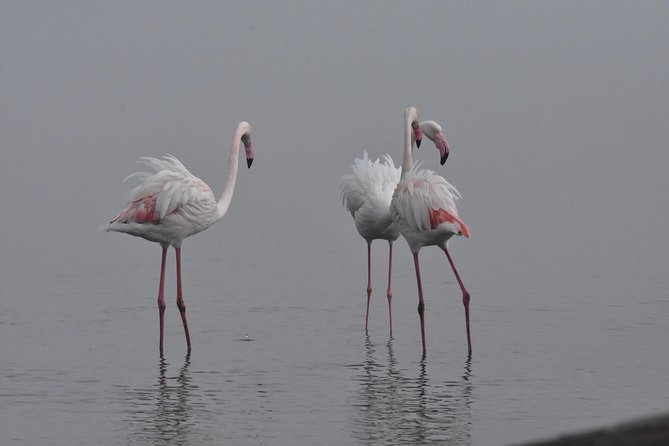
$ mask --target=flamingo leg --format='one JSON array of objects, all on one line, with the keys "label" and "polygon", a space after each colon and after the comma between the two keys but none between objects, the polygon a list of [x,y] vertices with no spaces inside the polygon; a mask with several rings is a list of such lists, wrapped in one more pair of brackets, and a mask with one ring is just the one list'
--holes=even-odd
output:
[{"label": "flamingo leg", "polygon": [[422,342],[423,350],[423,356],[427,355],[426,354],[425,325],[424,327],[424,312],[425,306],[423,296],[422,284],[421,279],[419,266],[418,253],[413,253],[414,263],[415,267],[418,290],[419,297],[418,312],[420,317],[421,329]]},{"label": "flamingo leg", "polygon": [[392,265],[392,255],[393,241],[389,240],[389,258],[388,281],[388,288],[387,293],[388,305],[389,317],[390,335],[392,338],[392,310],[391,306],[392,298],[391,279]]},{"label": "flamingo leg", "polygon": [[468,348],[468,352],[471,356],[472,351],[470,329],[469,307],[470,301],[470,294],[466,289],[463,283],[447,248],[444,248],[444,251],[447,257],[458,282],[463,294],[462,300],[465,310],[466,324],[467,336]]},{"label": "flamingo leg", "polygon": [[162,253],[161,268],[159,288],[158,298],[157,300],[159,312],[160,332],[160,338],[159,345],[161,359],[163,356],[163,346],[164,324],[164,315],[166,306],[164,298],[164,285],[165,271],[167,252],[168,246],[162,246]]},{"label": "flamingo leg", "polygon": [[367,306],[365,320],[365,330],[367,333],[368,321],[368,316],[370,304],[370,300],[372,291],[371,282],[371,241],[367,241],[368,247],[367,251],[368,255],[368,274],[367,297]]},{"label": "flamingo leg", "polygon": [[181,248],[175,248],[176,256],[177,278],[177,305],[179,309],[184,328],[186,338],[188,353],[192,352],[191,351],[191,345],[187,321],[186,316],[186,309],[185,304],[183,300],[182,285],[181,274]]}]

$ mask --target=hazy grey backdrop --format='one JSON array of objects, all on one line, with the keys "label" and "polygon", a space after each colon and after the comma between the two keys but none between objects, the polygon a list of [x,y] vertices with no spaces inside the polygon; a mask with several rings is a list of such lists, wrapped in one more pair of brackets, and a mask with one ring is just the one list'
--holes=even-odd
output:
[{"label": "hazy grey backdrop", "polygon": [[[666,267],[666,248],[668,135],[669,6],[664,2],[360,2],[315,4],[305,2],[1,2],[1,105],[3,262],[38,252],[75,264],[117,249],[140,256],[148,246],[95,232],[123,204],[128,186],[120,183],[139,155],[175,154],[219,193],[232,132],[239,119],[252,122],[258,161],[251,172],[242,172],[225,230],[252,235],[254,243],[321,252],[329,244],[350,242],[351,225],[338,203],[337,180],[363,149],[400,158],[402,109],[409,104],[417,105],[423,117],[441,121],[454,151],[444,173],[465,195],[463,214],[475,235],[461,254],[475,272],[475,258],[491,255],[523,272],[527,265],[549,267],[554,262],[578,262],[584,256],[618,257],[621,270],[631,268],[650,251],[659,258],[658,271]],[[213,245],[211,240],[201,236],[188,243],[193,251]],[[437,169],[436,155],[424,151],[428,167]],[[215,238],[225,239],[223,229],[217,228]],[[585,242],[596,250],[582,251]]]},{"label": "hazy grey backdrop", "polygon": [[[160,249],[144,241],[97,230],[123,206],[129,186],[120,180],[135,170],[137,156],[172,153],[220,194],[235,123],[247,119],[254,127],[255,164],[249,171],[241,164],[231,210],[218,225],[186,242],[184,252],[186,300],[192,311],[212,309],[187,293],[195,280],[215,282],[225,297],[227,285],[264,298],[278,308],[279,321],[289,300],[275,291],[281,287],[307,288],[316,302],[322,289],[331,289],[356,316],[363,312],[364,245],[339,200],[338,179],[366,148],[374,157],[389,153],[398,161],[401,153],[403,108],[415,104],[424,118],[441,122],[452,151],[444,168],[429,143],[418,152],[427,166],[446,176],[463,193],[462,212],[473,238],[452,243],[454,256],[473,295],[474,351],[488,348],[506,357],[509,338],[523,338],[521,351],[552,355],[532,342],[531,312],[499,332],[485,329],[497,311],[530,307],[536,295],[550,289],[547,300],[568,313],[555,311],[552,338],[559,338],[582,304],[605,307],[609,290],[623,294],[614,324],[639,314],[637,305],[667,321],[669,286],[669,198],[669,3],[661,1],[347,2],[0,1],[0,310],[0,354],[28,365],[33,346],[10,321],[23,314],[25,331],[42,332],[39,354],[60,355],[43,345],[63,334],[57,324],[40,322],[52,317],[76,321],[78,308],[68,297],[82,279],[69,279],[65,272],[95,271],[107,299],[91,298],[97,312],[115,308],[115,294],[136,294],[146,302],[144,326],[123,325],[137,344],[153,355],[158,346],[154,304]],[[669,341],[639,328],[634,342],[622,343],[602,334],[597,340],[610,356],[636,354],[639,361],[668,372],[666,348],[644,357],[645,350]],[[405,242],[397,242],[398,287],[406,286],[407,313],[396,312],[396,325],[407,325],[418,343],[415,285]],[[424,273],[434,284],[451,278],[442,254],[433,250],[424,253]],[[385,309],[380,291],[375,309],[376,334],[386,334]],[[196,260],[217,263],[218,276],[197,275]],[[464,352],[463,338],[438,339],[428,334],[428,346],[448,342]],[[638,404],[632,413],[616,412],[611,420],[658,410]],[[378,289],[382,290],[385,252],[378,247]],[[183,346],[176,330],[167,347],[180,352]],[[643,388],[639,401],[649,401],[659,388]],[[449,281],[449,302],[458,302],[457,288]],[[450,305],[455,321],[461,322],[460,306]],[[479,359],[478,371],[497,367]]]}]

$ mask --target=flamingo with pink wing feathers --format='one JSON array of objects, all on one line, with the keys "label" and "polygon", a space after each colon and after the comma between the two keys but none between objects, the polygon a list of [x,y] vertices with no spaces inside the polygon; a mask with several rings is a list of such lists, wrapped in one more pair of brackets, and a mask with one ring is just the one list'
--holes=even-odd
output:
[{"label": "flamingo with pink wing feathers", "polygon": [[[392,336],[392,259],[393,243],[399,236],[399,231],[392,225],[393,221],[390,212],[390,205],[394,190],[400,180],[401,172],[399,167],[395,167],[392,158],[386,154],[383,158],[383,163],[378,159],[372,161],[365,150],[362,159],[356,158],[351,166],[351,172],[343,176],[340,181],[340,189],[344,205],[353,217],[357,231],[367,241],[367,304],[365,318],[365,331],[367,331],[371,295],[372,291],[371,276],[371,245],[374,240],[387,240],[389,245],[388,276],[387,293],[390,335]],[[436,121],[422,121],[412,134],[412,148],[414,141],[419,148],[423,134],[433,141],[440,154],[440,160],[442,165],[446,162],[449,152],[448,143],[444,137],[441,126]]]},{"label": "flamingo with pink wing feathers", "polygon": [[472,351],[471,342],[469,312],[470,296],[456,268],[448,249],[447,242],[453,235],[460,235],[469,238],[470,233],[464,222],[460,219],[456,202],[461,197],[457,189],[442,177],[429,170],[419,170],[419,166],[413,163],[412,156],[411,139],[416,135],[416,129],[420,128],[418,120],[418,111],[413,107],[409,107],[405,110],[404,151],[401,179],[394,192],[390,207],[390,213],[393,220],[393,225],[407,241],[413,256],[417,282],[419,299],[418,312],[420,317],[423,354],[426,355],[426,346],[424,317],[425,307],[418,256],[421,247],[436,245],[445,252],[462,292],[462,300],[465,310],[468,352]]},{"label": "flamingo with pink wing feathers", "polygon": [[164,294],[165,267],[168,247],[173,245],[176,256],[177,290],[177,303],[181,316],[186,338],[188,353],[192,350],[186,315],[186,307],[183,299],[181,273],[181,248],[183,240],[206,229],[222,218],[228,210],[233,194],[236,180],[240,143],[244,144],[249,169],[255,156],[251,142],[251,126],[246,122],[240,122],[237,128],[230,153],[227,178],[220,199],[217,201],[210,187],[203,181],[190,173],[182,163],[170,154],[160,159],[142,156],[139,161],[150,168],[153,172],[136,172],[125,179],[138,179],[142,183],[132,190],[129,197],[129,203],[103,230],[121,232],[161,244],[162,254],[158,301],[160,329],[160,355],[163,356],[164,320],[165,305]]}]

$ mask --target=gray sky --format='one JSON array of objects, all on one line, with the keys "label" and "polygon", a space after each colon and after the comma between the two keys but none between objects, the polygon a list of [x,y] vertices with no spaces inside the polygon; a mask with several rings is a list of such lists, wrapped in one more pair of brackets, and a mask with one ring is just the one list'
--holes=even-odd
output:
[{"label": "gray sky", "polygon": [[473,270],[478,258],[517,263],[519,271],[527,266],[548,267],[555,261],[619,257],[620,268],[653,258],[652,273],[667,270],[668,258],[669,89],[669,2],[536,2],[532,1],[478,2],[174,2],[0,1],[0,13],[0,245],[4,262],[45,249],[44,257],[79,263],[91,256],[130,255],[150,250],[146,242],[95,230],[121,209],[130,186],[119,181],[135,169],[137,156],[172,153],[220,194],[235,123],[247,119],[254,127],[255,163],[250,172],[242,165],[231,209],[214,234],[199,235],[184,245],[195,252],[244,241],[281,250],[305,253],[338,243],[359,248],[352,222],[339,203],[338,179],[365,148],[375,157],[389,152],[399,163],[402,145],[402,111],[407,105],[416,104],[423,118],[440,121],[452,147],[448,164],[442,169],[432,148],[419,151],[428,166],[445,176],[463,192],[462,215],[474,237],[457,248],[471,276],[496,273]]}]

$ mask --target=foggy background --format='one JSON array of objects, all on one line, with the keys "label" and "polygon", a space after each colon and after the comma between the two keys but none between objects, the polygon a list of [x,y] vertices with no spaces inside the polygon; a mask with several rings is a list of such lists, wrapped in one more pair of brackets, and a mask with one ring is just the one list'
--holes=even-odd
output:
[{"label": "foggy background", "polygon": [[657,259],[641,275],[666,271],[668,240],[664,230],[669,211],[667,179],[669,126],[669,6],[664,2],[390,2],[313,4],[309,2],[2,2],[0,16],[1,160],[2,263],[14,262],[34,256],[73,263],[117,252],[132,257],[151,250],[145,242],[95,231],[123,206],[130,186],[119,181],[137,168],[134,160],[141,155],[174,154],[219,195],[222,188],[231,138],[237,121],[248,120],[253,126],[258,159],[249,173],[241,168],[231,210],[220,226],[187,242],[187,250],[221,249],[236,236],[270,248],[321,250],[330,243],[359,245],[352,222],[339,206],[338,179],[365,148],[374,158],[388,152],[400,163],[403,107],[417,105],[422,118],[440,121],[452,147],[451,159],[443,169],[431,147],[418,153],[430,167],[447,177],[463,193],[462,216],[473,232],[472,240],[458,243],[457,252],[469,276],[490,273],[476,270],[476,258],[483,256],[514,265],[518,274],[530,267],[550,268],[554,262],[572,262],[577,271],[580,257],[617,257],[621,272],[650,257]]},{"label": "foggy background", "polygon": [[365,148],[374,158],[388,152],[400,164],[403,107],[416,104],[423,118],[440,121],[453,149],[444,169],[430,145],[419,153],[429,167],[446,176],[463,193],[462,214],[474,236],[456,247],[469,276],[489,273],[476,270],[476,259],[482,256],[513,264],[518,274],[530,267],[550,268],[556,262],[578,263],[581,257],[617,257],[621,273],[649,257],[656,259],[641,275],[666,271],[668,239],[664,230],[669,214],[667,181],[669,126],[669,6],[664,2],[390,2],[313,4],[309,2],[4,2],[0,16],[1,160],[2,263],[13,262],[32,256],[76,263],[115,252],[133,256],[151,250],[146,242],[95,231],[123,206],[130,186],[119,181],[137,168],[137,156],[171,153],[221,194],[232,133],[238,120],[250,121],[258,159],[249,172],[242,166],[229,215],[211,233],[188,240],[187,250],[220,249],[237,237],[272,248],[318,251],[333,243],[359,245],[350,217],[339,207],[338,180]]},{"label": "foggy background", "polygon": [[[120,292],[154,297],[158,280],[160,248],[143,240],[99,231],[123,206],[132,184],[120,181],[138,168],[137,157],[173,154],[220,196],[234,129],[241,119],[251,122],[256,159],[250,171],[242,161],[229,213],[213,227],[183,243],[185,302],[196,309],[197,299],[189,300],[189,280],[218,281],[223,296],[230,285],[281,307],[287,301],[255,276],[268,276],[280,265],[300,265],[292,274],[275,277],[298,290],[304,284],[318,301],[320,288],[341,289],[341,299],[363,311],[365,245],[340,201],[338,181],[365,149],[375,158],[387,153],[401,163],[403,108],[415,104],[422,118],[441,122],[452,153],[443,168],[429,140],[417,153],[427,167],[446,177],[462,192],[461,213],[473,236],[450,243],[455,262],[472,294],[475,348],[488,337],[503,352],[507,333],[486,333],[485,320],[476,321],[478,309],[522,308],[543,290],[554,296],[555,305],[575,308],[590,298],[605,306],[608,291],[625,294],[624,310],[634,313],[640,300],[654,307],[650,311],[668,314],[669,218],[669,3],[660,1],[346,2],[0,1],[0,274],[3,312],[9,315],[23,298],[37,314],[77,313],[65,294],[34,293],[64,279],[52,271],[59,269],[106,271],[104,283],[112,281]],[[426,248],[421,255],[424,276],[438,282],[451,274],[439,250]],[[396,280],[415,290],[411,258],[404,240],[395,247]],[[153,325],[131,328],[142,343],[158,343],[154,309],[145,317]],[[196,264],[222,258],[219,277],[197,276]],[[667,341],[640,332],[630,348],[642,355],[645,347]],[[20,350],[22,342],[6,326],[1,348]],[[378,275],[382,277],[386,245],[376,242]],[[418,324],[414,311],[396,317],[396,324]],[[355,266],[356,275],[341,273],[342,257]],[[173,290],[173,252],[169,254],[168,290]],[[523,292],[510,294],[501,290],[509,281]],[[94,301],[101,309],[115,306],[115,301]],[[557,329],[570,324],[555,314]],[[413,309],[417,300],[414,291],[407,299]],[[385,320],[381,303],[374,316]]]}]

